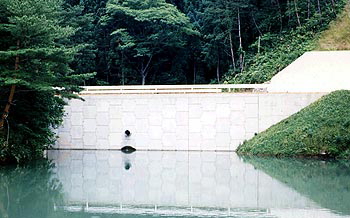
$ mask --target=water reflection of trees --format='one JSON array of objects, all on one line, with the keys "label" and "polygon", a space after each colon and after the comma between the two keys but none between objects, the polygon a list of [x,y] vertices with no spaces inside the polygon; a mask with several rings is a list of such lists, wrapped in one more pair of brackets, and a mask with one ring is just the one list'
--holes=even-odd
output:
[{"label": "water reflection of trees", "polygon": [[61,191],[62,187],[59,181],[54,178],[54,168],[53,163],[46,161],[40,161],[27,166],[0,167],[0,217],[9,218],[41,218],[52,217],[54,213],[55,204],[62,202],[62,198]]},{"label": "water reflection of trees", "polygon": [[243,160],[253,165],[258,169],[261,170],[307,197],[317,203],[321,206],[343,214],[350,215],[350,161],[343,161],[327,160],[329,161],[311,159],[269,158],[243,157]]}]

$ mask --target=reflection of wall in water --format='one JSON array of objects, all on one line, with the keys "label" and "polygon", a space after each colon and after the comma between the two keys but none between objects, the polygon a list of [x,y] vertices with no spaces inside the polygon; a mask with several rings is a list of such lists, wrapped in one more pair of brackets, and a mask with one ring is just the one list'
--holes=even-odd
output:
[{"label": "reflection of wall in water", "polygon": [[66,114],[63,125],[58,131],[60,138],[56,148],[69,149],[120,149],[123,145],[123,136],[126,129],[130,130],[135,140],[136,149],[156,150],[235,150],[243,140],[251,138],[255,133],[260,132],[305,107],[323,95],[319,93],[289,93],[279,94],[265,93],[261,94],[249,93],[221,93],[219,94],[177,94],[169,95],[165,94],[159,95],[93,95],[83,96],[86,101],[71,100],[66,108]]},{"label": "reflection of wall in water", "polygon": [[125,160],[120,152],[116,151],[49,151],[49,157],[56,163],[58,179],[62,182],[67,204],[90,202],[90,204],[105,205],[131,204],[136,205],[190,206],[199,207],[265,207],[269,208],[288,207],[297,208],[314,207],[314,203],[293,190],[262,172],[255,170],[251,165],[244,163],[233,153],[193,152],[135,152],[130,160],[133,164],[129,170],[125,170],[124,166]]}]

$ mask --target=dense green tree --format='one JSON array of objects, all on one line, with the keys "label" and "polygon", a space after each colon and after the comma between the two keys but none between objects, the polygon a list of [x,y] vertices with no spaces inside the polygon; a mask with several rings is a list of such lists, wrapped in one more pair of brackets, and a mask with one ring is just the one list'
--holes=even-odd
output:
[{"label": "dense green tree", "polygon": [[67,44],[73,46],[78,45],[83,46],[75,55],[75,57],[69,66],[78,74],[96,71],[96,45],[95,34],[94,27],[95,29],[94,20],[94,14],[85,10],[86,8],[83,3],[76,3],[71,1],[67,1],[63,4],[64,10],[62,14],[63,19],[62,25],[73,27],[75,30],[74,34],[67,39]]},{"label": "dense green tree", "polygon": [[237,71],[243,71],[244,67],[244,54],[243,43],[247,44],[246,36],[249,28],[250,20],[248,10],[251,6],[251,1],[242,1],[238,0],[234,1],[226,0],[211,0],[209,1],[205,1],[204,6],[204,10],[202,14],[203,20],[201,31],[205,36],[204,38],[205,42],[203,49],[205,56],[206,62],[210,64],[216,68],[217,81],[220,82],[221,72],[227,71],[229,65],[234,72],[236,70],[236,64],[238,68]]},{"label": "dense green tree", "polygon": [[79,91],[78,84],[92,75],[88,74],[73,75],[73,70],[69,68],[68,63],[73,60],[75,54],[79,50],[79,46],[67,46],[67,38],[74,34],[74,28],[67,26],[62,26],[62,2],[58,0],[0,0],[0,7],[2,11],[0,29],[2,37],[1,41],[0,62],[0,94],[1,103],[0,110],[3,111],[0,122],[1,131],[0,140],[0,159],[15,159],[19,161],[38,157],[42,155],[42,151],[54,142],[55,137],[52,129],[59,124],[63,115],[64,97],[73,97],[72,92]]},{"label": "dense green tree", "polygon": [[107,4],[107,14],[101,20],[114,31],[111,32],[111,41],[110,45],[114,51],[114,57],[111,58],[122,68],[116,69],[121,71],[123,80],[126,72],[132,73],[131,77],[135,79],[140,78],[141,84],[145,85],[147,77],[152,70],[154,75],[160,67],[163,69],[169,60],[169,54],[176,54],[179,50],[184,49],[186,43],[185,36],[197,34],[193,29],[189,19],[172,4],[167,3],[163,0],[142,1],[128,0],[126,1],[112,0]]}]

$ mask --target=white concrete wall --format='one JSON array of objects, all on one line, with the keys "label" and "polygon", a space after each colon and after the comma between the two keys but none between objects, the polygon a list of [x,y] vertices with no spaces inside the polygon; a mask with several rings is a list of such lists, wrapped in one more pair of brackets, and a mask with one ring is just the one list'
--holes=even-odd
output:
[{"label": "white concrete wall", "polygon": [[270,92],[329,92],[343,89],[350,90],[350,51],[313,51],[305,53],[288,66],[278,73],[272,78],[267,90]]},{"label": "white concrete wall", "polygon": [[[239,94],[221,93],[219,94],[168,94],[154,95],[150,94],[136,95],[91,95],[83,96],[86,101],[71,100],[66,108],[66,113],[63,126],[58,129],[59,141],[54,147],[60,149],[119,149],[125,145],[130,144],[140,150],[211,150],[234,151],[242,141],[250,138],[256,133],[260,132],[312,103],[324,94],[318,93],[285,93],[281,94],[269,93],[258,94],[250,93]],[[123,133],[127,129],[132,132],[131,138],[126,140]]]}]

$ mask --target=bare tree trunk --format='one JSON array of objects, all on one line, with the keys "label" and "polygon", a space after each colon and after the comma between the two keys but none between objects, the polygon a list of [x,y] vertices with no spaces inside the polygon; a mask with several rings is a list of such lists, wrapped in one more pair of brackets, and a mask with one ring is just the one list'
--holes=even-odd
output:
[{"label": "bare tree trunk", "polygon": [[255,19],[254,15],[252,15],[253,20],[256,27],[259,33],[258,42],[258,55],[260,52],[261,38],[262,34],[259,27],[258,26]]},{"label": "bare tree trunk", "polygon": [[275,1],[277,2],[277,5],[279,13],[280,27],[280,32],[282,32],[283,26],[282,12],[281,9],[280,5],[279,0]]},{"label": "bare tree trunk", "polygon": [[220,84],[220,60],[219,55],[218,53],[217,67],[216,69],[217,77],[218,84]]},{"label": "bare tree trunk", "polygon": [[149,71],[148,70],[150,63],[153,57],[153,55],[151,55],[148,60],[146,66],[143,65],[143,62],[141,66],[140,72],[142,79],[142,85],[145,85],[145,81]]},{"label": "bare tree trunk", "polygon": [[193,84],[196,84],[196,64],[194,61],[193,68]]},{"label": "bare tree trunk", "polygon": [[252,17],[254,24],[257,29],[259,33],[259,36],[262,36],[262,33],[259,27],[256,22],[254,15],[252,13]]},{"label": "bare tree trunk", "polygon": [[242,48],[242,43],[241,30],[241,26],[240,15],[240,11],[238,8],[238,23],[239,37],[239,47]]},{"label": "bare tree trunk", "polygon": [[321,7],[320,2],[321,1],[317,0],[318,9],[318,13],[321,14]]},{"label": "bare tree trunk", "polygon": [[231,54],[232,66],[235,73],[236,70],[235,63],[234,52],[233,47],[232,36],[231,31],[229,31],[229,35],[230,49]]},{"label": "bare tree trunk", "polygon": [[[287,0],[287,11],[290,11],[290,2],[291,1]],[[288,25],[289,25],[291,18],[290,13],[288,13]]]},{"label": "bare tree trunk", "polygon": [[307,5],[307,19],[310,19],[310,13],[311,15],[310,8],[310,3],[311,5],[310,0],[308,0]]},{"label": "bare tree trunk", "polygon": [[297,4],[296,0],[294,0],[294,6],[297,19],[297,21],[300,28],[301,26],[301,24],[299,15],[298,11]]},{"label": "bare tree trunk", "polygon": [[321,1],[317,0],[318,8],[318,12],[320,16],[320,21],[322,24],[322,14],[320,2]]},{"label": "bare tree trunk", "polygon": [[124,52],[122,52],[122,57],[121,61],[122,61],[121,65],[122,69],[121,68],[122,74],[122,85],[125,85],[125,81],[124,68]]},{"label": "bare tree trunk", "polygon": [[[11,104],[12,106],[13,98],[15,93],[16,87],[16,85],[12,85],[10,90],[10,94],[8,98],[8,101],[6,105],[3,113],[1,117],[0,124],[0,128],[1,130],[4,126],[5,121],[8,116],[10,110]],[[15,59],[15,71],[18,71],[19,69],[19,61],[20,63],[19,55],[17,55]],[[17,49],[19,49],[20,44],[20,40],[17,40]]]},{"label": "bare tree trunk", "polygon": [[238,22],[239,38],[239,55],[240,67],[240,71],[242,72],[244,67],[244,63],[242,62],[244,62],[243,51],[242,42],[241,27],[240,15],[240,11],[238,8]]}]

